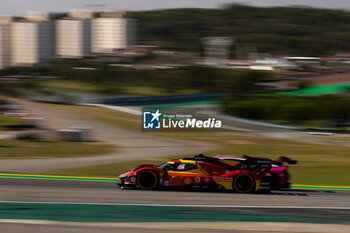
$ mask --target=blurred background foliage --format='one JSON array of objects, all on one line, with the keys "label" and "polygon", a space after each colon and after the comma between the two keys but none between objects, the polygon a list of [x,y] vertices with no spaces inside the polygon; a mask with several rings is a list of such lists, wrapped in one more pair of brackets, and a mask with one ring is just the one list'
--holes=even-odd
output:
[{"label": "blurred background foliage", "polygon": [[224,105],[226,112],[230,114],[247,118],[263,120],[269,120],[288,123],[309,123],[313,121],[320,121],[334,119],[349,119],[350,113],[350,98],[346,96],[325,95],[319,96],[300,96],[278,95],[246,95],[242,96],[236,96],[226,100]]},{"label": "blurred background foliage", "polygon": [[[179,90],[191,90],[197,92],[216,92],[233,93],[237,94],[250,92],[254,91],[255,83],[266,79],[271,78],[272,74],[257,71],[225,69],[207,67],[193,66],[189,66],[171,69],[139,69],[120,67],[114,67],[106,65],[102,63],[94,63],[89,64],[84,61],[84,65],[90,65],[97,68],[94,70],[82,70],[72,69],[77,66],[76,62],[66,62],[68,61],[55,64],[52,69],[52,73],[62,79],[89,82],[97,87],[102,87],[111,88],[111,86],[120,87],[120,89],[117,88],[115,93],[109,92],[112,94],[122,94],[123,88],[128,86],[153,87],[163,89],[170,93],[175,93]],[[105,93],[106,90],[101,91]]]},{"label": "blurred background foliage", "polygon": [[[303,7],[283,7],[261,8],[251,6],[234,4],[226,6],[224,9],[176,9],[133,12],[129,13],[131,17],[139,20],[139,36],[140,44],[147,44],[160,46],[171,49],[190,51],[203,51],[203,46],[201,43],[201,38],[209,36],[219,36],[232,37],[236,39],[236,45],[243,46],[254,47],[260,52],[271,52],[279,54],[291,54],[308,55],[312,56],[333,54],[339,51],[350,51],[350,12],[340,10],[318,9]],[[232,50],[235,51],[234,45]]]}]

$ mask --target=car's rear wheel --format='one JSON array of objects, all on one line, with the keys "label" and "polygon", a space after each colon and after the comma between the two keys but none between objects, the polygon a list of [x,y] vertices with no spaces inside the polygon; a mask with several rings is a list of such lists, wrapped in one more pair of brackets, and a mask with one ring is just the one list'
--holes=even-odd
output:
[{"label": "car's rear wheel", "polygon": [[233,185],[233,190],[240,193],[247,193],[254,192],[255,190],[255,180],[248,174],[239,174],[234,178]]},{"label": "car's rear wheel", "polygon": [[146,170],[142,171],[138,174],[136,183],[138,187],[139,188],[143,190],[151,190],[156,188],[158,184],[158,177],[155,172],[154,172],[150,170]]}]

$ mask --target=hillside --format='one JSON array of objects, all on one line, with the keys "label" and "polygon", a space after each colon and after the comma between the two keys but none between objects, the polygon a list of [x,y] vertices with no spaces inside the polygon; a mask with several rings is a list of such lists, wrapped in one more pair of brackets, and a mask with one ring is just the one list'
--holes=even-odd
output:
[{"label": "hillside", "polygon": [[131,17],[139,20],[139,39],[140,44],[158,45],[164,47],[172,49],[190,51],[202,51],[202,46],[200,39],[206,36],[227,36],[235,38],[237,47],[233,46],[232,55],[236,57],[235,48],[239,48],[237,52],[246,51],[254,51],[254,47],[260,52],[271,52],[279,54],[294,55],[307,55],[312,56],[332,54],[339,52],[350,52],[350,12],[336,10],[290,7],[283,7],[263,8],[241,5],[232,5],[224,9],[177,9],[134,12],[129,13]]}]

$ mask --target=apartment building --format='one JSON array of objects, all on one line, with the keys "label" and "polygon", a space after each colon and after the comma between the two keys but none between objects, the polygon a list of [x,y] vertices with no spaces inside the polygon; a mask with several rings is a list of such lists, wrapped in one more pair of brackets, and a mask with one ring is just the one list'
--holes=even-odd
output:
[{"label": "apartment building", "polygon": [[56,48],[57,56],[61,58],[83,58],[91,54],[91,20],[93,17],[93,12],[85,10],[73,10],[67,18],[61,19],[56,21]]},{"label": "apartment building", "polygon": [[120,49],[124,49],[137,44],[137,20],[125,18],[124,16],[124,12],[107,12],[102,14],[101,13],[101,17],[92,19],[92,51],[96,53],[112,53],[116,50]]},{"label": "apartment building", "polygon": [[54,23],[50,19],[49,14],[44,12],[43,14],[35,13],[36,14],[29,13],[25,19],[12,23],[11,31],[12,43],[11,49],[12,61],[12,65],[17,66],[31,66],[38,63],[46,63],[55,58],[55,36]]},{"label": "apartment building", "polygon": [[0,16],[0,69],[3,69],[10,66],[11,64],[11,29],[12,17],[8,16]]}]

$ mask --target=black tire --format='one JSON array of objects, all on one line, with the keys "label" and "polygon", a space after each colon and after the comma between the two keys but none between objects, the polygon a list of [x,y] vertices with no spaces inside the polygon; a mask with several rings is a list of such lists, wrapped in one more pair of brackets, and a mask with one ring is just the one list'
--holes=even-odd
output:
[{"label": "black tire", "polygon": [[233,189],[235,192],[242,193],[250,193],[255,191],[255,180],[248,174],[240,174],[236,176],[233,181]]},{"label": "black tire", "polygon": [[155,189],[158,185],[158,177],[155,172],[154,172],[150,170],[143,170],[145,171],[141,171],[137,176],[136,183],[139,189],[146,190],[150,190]]}]

